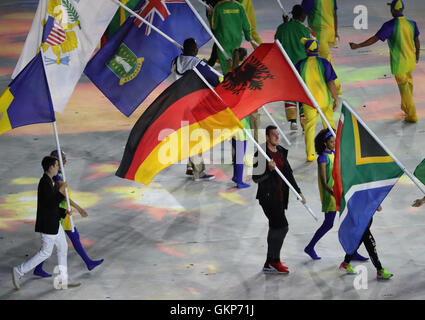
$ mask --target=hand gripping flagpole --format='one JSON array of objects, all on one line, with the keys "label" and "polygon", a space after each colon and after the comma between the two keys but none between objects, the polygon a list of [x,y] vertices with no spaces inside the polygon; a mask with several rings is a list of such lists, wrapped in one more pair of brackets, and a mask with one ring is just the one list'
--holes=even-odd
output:
[{"label": "hand gripping flagpole", "polygon": [[[288,186],[291,190],[296,196],[298,200],[302,200],[301,196],[298,193],[282,173],[278,168],[279,167],[275,167],[275,170],[278,174]],[[208,82],[197,69],[196,66],[193,69],[195,72],[201,79],[218,98],[225,104],[224,100],[220,97],[213,87]],[[248,131],[247,129],[243,128],[244,131],[254,144],[257,148],[267,160],[267,161],[271,161],[271,160],[266,153],[256,141]],[[318,221],[317,217],[309,206],[305,203],[304,206],[316,221]]]},{"label": "hand gripping flagpole", "polygon": [[192,5],[189,0],[184,0],[198,19],[205,29],[209,34],[218,47],[222,52],[226,58],[227,60],[231,59],[225,51],[224,49],[215,37],[211,30],[206,24],[199,14]]},{"label": "hand gripping flagpole", "polygon": [[327,120],[318,104],[313,96],[302,78],[299,74],[294,65],[292,62],[278,39],[274,40],[277,44],[286,60],[295,74],[298,80],[302,86],[305,92],[310,99],[313,104],[313,105],[319,113],[323,120],[324,121],[334,137],[336,138],[336,135],[332,127]]},{"label": "hand gripping flagpole", "polygon": [[[58,133],[56,123],[54,120],[53,125],[55,136],[57,147],[58,156],[61,170],[62,172],[63,177],[63,181],[66,182],[66,178],[65,171],[63,163],[62,152],[60,146]],[[71,211],[71,207],[70,202],[68,191],[68,187],[66,187],[65,192],[66,201],[68,210]],[[74,225],[73,220],[71,215],[69,215],[69,217],[71,225],[71,231],[74,232]]]},{"label": "hand gripping flagpole", "polygon": [[376,135],[366,124],[344,99],[343,103],[345,106],[350,112],[364,128],[375,140],[384,150],[395,162],[420,190],[421,192],[425,194],[425,189],[417,180],[406,168],[395,156],[383,143]]}]

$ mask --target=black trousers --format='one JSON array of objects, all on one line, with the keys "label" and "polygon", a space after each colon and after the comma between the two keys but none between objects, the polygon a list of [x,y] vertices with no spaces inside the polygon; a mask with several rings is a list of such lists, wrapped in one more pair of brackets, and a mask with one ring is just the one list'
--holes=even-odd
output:
[{"label": "black trousers", "polygon": [[[383,268],[377,254],[376,247],[376,243],[374,238],[370,231],[370,227],[372,223],[373,219],[372,218],[369,224],[364,233],[360,243],[359,246],[363,243],[375,268],[379,271]],[[344,262],[346,263],[350,263],[354,255],[355,254],[348,255],[348,253],[345,257]]]},{"label": "black trousers", "polygon": [[279,202],[280,203],[260,203],[267,218],[269,222],[269,227],[267,239],[268,246],[267,255],[267,261],[280,261],[280,254],[283,243],[284,240],[288,231],[288,222],[285,215],[285,211],[283,208],[283,204]]}]

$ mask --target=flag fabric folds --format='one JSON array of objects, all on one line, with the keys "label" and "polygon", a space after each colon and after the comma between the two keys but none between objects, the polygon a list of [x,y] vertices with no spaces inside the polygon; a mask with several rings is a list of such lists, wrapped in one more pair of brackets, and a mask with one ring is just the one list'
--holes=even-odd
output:
[{"label": "flag fabric folds", "polygon": [[2,93],[0,97],[0,134],[15,128],[31,124],[51,122],[55,121],[55,117],[51,99],[43,65],[41,54],[37,54],[17,76]]},{"label": "flag fabric folds", "polygon": [[[104,34],[105,40],[106,41],[112,38],[112,37],[125,22],[126,20],[130,15],[130,13],[123,8],[119,7],[107,28]],[[120,2],[132,10],[137,6],[140,1],[141,0],[121,0]]]},{"label": "flag fabric folds", "polygon": [[[84,72],[106,97],[126,116],[130,116],[134,111],[157,86],[170,75],[172,60],[181,53],[181,50],[158,33],[135,17],[129,17],[117,32],[98,52],[90,61]],[[185,39],[193,37],[200,47],[211,38],[184,0],[146,0],[140,2],[134,11],[177,42],[182,45]]]},{"label": "flag fabric folds", "polygon": [[111,0],[92,0],[88,1],[74,0],[40,0],[33,22],[22,52],[12,76],[14,79],[19,73],[36,55],[40,51],[42,55],[53,104],[55,111],[63,112],[86,65],[98,44],[100,39],[119,6]]},{"label": "flag fabric folds", "polygon": [[334,167],[332,174],[334,181],[333,189],[337,207],[340,214],[341,222],[339,230],[339,240],[347,254],[351,254],[357,250],[364,232],[377,209],[403,173],[401,169],[376,141],[357,120],[346,107],[344,102],[342,106],[340,119],[337,132]]},{"label": "flag fabric folds", "polygon": [[313,104],[300,83],[290,65],[286,60],[276,43],[263,43],[247,58],[241,66],[231,73],[226,75],[225,79],[216,89],[217,92],[228,105],[239,119],[242,119],[267,103],[278,101],[295,101],[304,103],[312,106]]},{"label": "flag fabric folds", "polygon": [[423,183],[421,184],[425,184],[425,158],[416,168],[413,174],[417,178]]},{"label": "flag fabric folds", "polygon": [[162,170],[175,163],[208,150],[217,144],[231,137],[237,131],[244,127],[233,113],[202,81],[193,70],[185,73],[183,77],[176,81],[163,92],[147,109],[138,120],[130,133],[125,149],[124,154],[116,175],[122,178],[138,181],[146,185]]}]

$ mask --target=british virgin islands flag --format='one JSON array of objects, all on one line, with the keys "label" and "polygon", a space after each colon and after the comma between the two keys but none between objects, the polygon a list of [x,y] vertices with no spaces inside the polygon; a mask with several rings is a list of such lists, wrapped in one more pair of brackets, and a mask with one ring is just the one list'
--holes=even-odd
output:
[{"label": "british virgin islands flag", "polygon": [[[170,75],[172,60],[181,53],[180,49],[151,28],[135,17],[129,17],[116,33],[105,44],[89,62],[84,72],[106,97],[126,116],[130,116],[134,111],[156,87]],[[211,38],[184,0],[141,0],[134,10],[141,16],[181,45],[188,38],[194,38],[200,47]]]},{"label": "british virgin islands flag", "polygon": [[338,125],[333,172],[334,184],[333,191],[340,217],[339,240],[347,254],[352,254],[358,247],[364,232],[377,209],[403,173],[403,171],[349,111],[344,102],[342,106],[340,120]]},{"label": "british virgin islands flag", "polygon": [[0,97],[0,134],[15,128],[31,124],[51,122],[55,121],[55,117],[51,98],[41,55],[40,53],[35,56],[19,74],[15,78],[3,92]]}]

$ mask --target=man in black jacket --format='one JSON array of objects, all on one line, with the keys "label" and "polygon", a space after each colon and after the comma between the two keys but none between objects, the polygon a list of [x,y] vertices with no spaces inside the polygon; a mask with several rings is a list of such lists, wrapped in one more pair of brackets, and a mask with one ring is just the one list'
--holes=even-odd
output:
[{"label": "man in black jacket", "polygon": [[263,270],[266,273],[281,273],[285,274],[289,273],[289,269],[280,262],[280,253],[284,239],[288,231],[288,223],[285,215],[285,211],[288,207],[289,189],[287,185],[277,173],[274,169],[278,168],[302,198],[302,204],[307,203],[299,188],[293,176],[291,167],[287,159],[288,150],[279,145],[279,133],[276,126],[268,126],[266,129],[266,145],[264,149],[271,160],[268,162],[257,150],[255,154],[256,159],[254,162],[253,181],[258,183],[257,199],[262,207],[265,214],[269,221],[269,228],[267,240],[268,245],[267,258]]},{"label": "man in black jacket", "polygon": [[23,275],[51,256],[54,246],[56,246],[57,251],[60,280],[63,288],[74,286],[78,286],[79,284],[68,285],[67,262],[67,252],[68,246],[64,232],[60,223],[60,219],[65,217],[66,213],[65,210],[59,207],[60,202],[65,198],[65,189],[67,184],[63,182],[54,182],[52,178],[58,174],[59,167],[58,158],[47,156],[42,159],[42,165],[44,173],[38,185],[37,198],[37,214],[36,218],[35,231],[41,233],[42,246],[39,252],[27,261],[12,269],[12,280],[17,291],[20,287],[20,281]]}]

